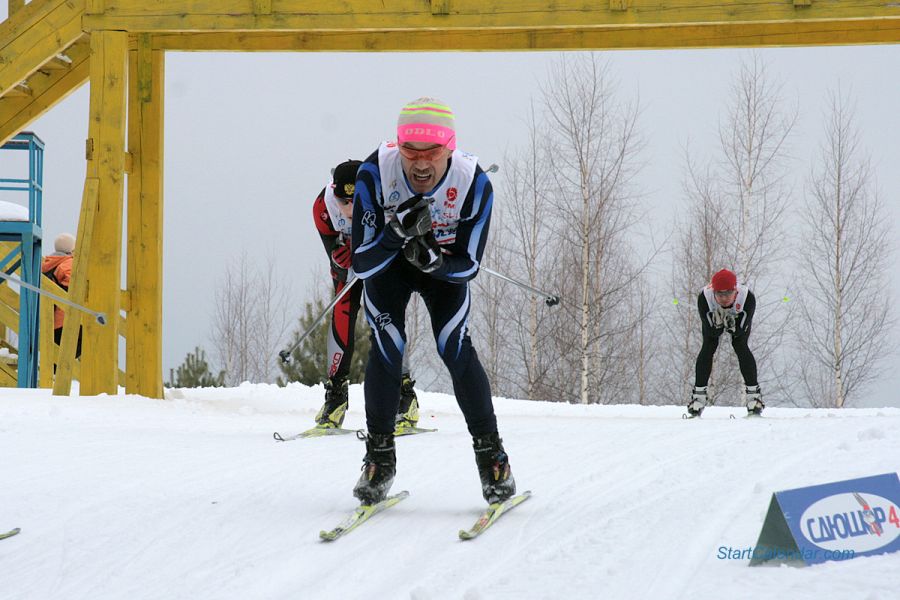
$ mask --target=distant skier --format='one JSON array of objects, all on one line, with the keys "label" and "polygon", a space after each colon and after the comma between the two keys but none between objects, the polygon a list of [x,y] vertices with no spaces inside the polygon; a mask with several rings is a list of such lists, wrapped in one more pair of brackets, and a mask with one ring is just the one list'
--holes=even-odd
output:
[{"label": "distant skier", "polygon": [[477,275],[489,229],[493,197],[491,183],[472,155],[456,150],[454,114],[442,101],[424,97],[404,105],[398,120],[397,141],[385,142],[359,167],[353,216],[353,269],[365,281],[364,308],[374,336],[365,376],[365,393],[368,433],[363,472],[353,492],[364,505],[384,500],[391,486],[396,470],[393,422],[406,337],[404,312],[413,291],[419,293],[427,306],[438,351],[451,376],[455,395],[471,434],[484,497],[490,504],[514,495],[515,484],[497,427],[489,381],[467,334],[471,298],[468,282]]},{"label": "distant skier", "polygon": [[698,294],[698,309],[700,314],[703,340],[695,364],[695,383],[687,410],[691,417],[699,416],[706,405],[708,383],[712,368],[713,358],[723,332],[728,332],[739,363],[739,367],[745,383],[746,407],[749,415],[760,415],[764,407],[757,378],[757,364],[748,344],[756,302],[755,296],[745,284],[738,284],[735,273],[725,268],[713,275],[711,282]]},{"label": "distant skier", "polygon": [[[335,167],[332,180],[320,193],[314,202],[313,213],[315,223],[330,261],[331,275],[336,295],[344,288],[351,272],[351,231],[354,193],[357,170],[361,162],[357,160],[348,160]],[[325,389],[325,402],[316,417],[317,426],[324,428],[341,428],[348,406],[348,378],[354,349],[355,327],[363,286],[358,283],[334,306],[327,343],[327,357]],[[418,421],[418,402],[408,368],[404,365],[400,389],[401,400],[396,422],[398,428],[415,427]]]}]

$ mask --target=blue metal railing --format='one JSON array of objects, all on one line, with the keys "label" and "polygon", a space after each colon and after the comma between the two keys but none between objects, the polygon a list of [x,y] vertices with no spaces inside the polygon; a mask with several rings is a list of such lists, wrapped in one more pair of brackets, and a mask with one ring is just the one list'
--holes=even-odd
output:
[{"label": "blue metal railing", "polygon": [[[44,142],[32,132],[21,132],[0,148],[9,151],[24,151],[28,153],[28,178],[0,178],[0,191],[28,192],[28,221],[0,221],[0,241],[14,242],[17,246],[5,257],[0,257],[0,264],[5,271],[14,270],[21,263],[21,280],[36,287],[40,286],[42,247],[43,154]],[[37,387],[38,345],[39,330],[38,326],[39,302],[38,293],[20,287],[17,383],[19,387]]]}]

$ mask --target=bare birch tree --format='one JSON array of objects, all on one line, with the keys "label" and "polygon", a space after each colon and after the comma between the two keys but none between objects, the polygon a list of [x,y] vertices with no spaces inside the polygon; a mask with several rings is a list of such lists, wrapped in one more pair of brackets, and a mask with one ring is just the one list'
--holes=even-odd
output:
[{"label": "bare birch tree", "polygon": [[[502,395],[509,392],[511,379],[515,379],[511,372],[512,367],[507,345],[509,341],[510,325],[509,313],[510,309],[509,284],[482,271],[472,284],[472,307],[470,311],[470,325],[471,335],[477,340],[476,345],[494,394]],[[493,212],[490,233],[490,239],[481,261],[499,271],[509,271],[508,255],[502,251],[503,225],[503,214],[495,208]]]},{"label": "bare birch tree", "polygon": [[[529,141],[527,146],[515,154],[507,154],[504,161],[502,185],[495,187],[499,201],[495,203],[490,242],[485,257],[485,264],[506,275],[520,280],[538,289],[552,288],[555,255],[548,239],[552,233],[553,211],[548,208],[549,168],[544,147],[546,142],[545,127],[532,106],[527,122]],[[491,382],[497,394],[530,399],[558,400],[557,394],[546,387],[548,372],[560,360],[540,341],[547,328],[548,309],[544,301],[486,273],[477,277],[479,313],[486,312],[491,328],[488,334],[487,363],[492,364]],[[500,353],[503,358],[491,359],[491,353]]]},{"label": "bare birch tree", "polygon": [[276,278],[274,264],[270,258],[261,270],[243,253],[239,260],[226,266],[224,274],[215,291],[215,308],[211,341],[219,360],[226,373],[226,385],[237,385],[244,381],[261,382],[274,382],[277,370],[276,359],[285,332],[287,299],[289,292]]},{"label": "bare birch tree", "polygon": [[830,95],[830,109],[825,121],[825,135],[818,159],[808,183],[800,276],[802,286],[797,295],[802,316],[797,333],[797,350],[800,356],[802,391],[811,406],[842,408],[859,398],[865,388],[886,366],[885,360],[892,352],[896,321],[889,310],[878,310],[870,299],[879,296],[886,283],[884,277],[891,260],[891,227],[882,202],[876,192],[870,161],[863,151],[850,102],[833,91]]},{"label": "bare birch tree", "polygon": [[548,155],[554,187],[551,204],[559,216],[553,242],[556,253],[557,274],[566,274],[557,283],[567,301],[556,315],[558,323],[554,331],[555,351],[565,359],[556,383],[564,397],[581,403],[617,401],[621,388],[614,384],[617,376],[621,382],[621,358],[616,347],[631,331],[623,319],[627,319],[628,283],[634,280],[634,270],[627,259],[629,249],[625,235],[632,229],[636,221],[630,185],[639,165],[635,161],[642,145],[636,131],[638,112],[637,103],[620,102],[607,64],[594,54],[572,59],[563,57],[555,67],[543,92],[549,131]]}]

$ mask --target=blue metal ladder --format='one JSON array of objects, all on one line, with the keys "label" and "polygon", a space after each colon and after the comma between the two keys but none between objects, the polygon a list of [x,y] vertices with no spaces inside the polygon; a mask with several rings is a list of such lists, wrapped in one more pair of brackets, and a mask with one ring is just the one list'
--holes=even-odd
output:
[{"label": "blue metal ladder", "polygon": [[[28,196],[28,221],[0,221],[0,241],[17,243],[16,248],[0,260],[0,267],[9,275],[21,267],[21,280],[39,288],[41,275],[42,239],[42,191],[44,142],[32,132],[23,132],[18,134],[0,148],[11,151],[24,151],[28,153],[28,177],[24,179],[12,178],[0,178],[0,191],[26,192]],[[20,287],[18,346],[17,381],[18,388],[37,387],[38,366],[39,306],[37,293]],[[0,284],[9,284],[3,279]]]}]

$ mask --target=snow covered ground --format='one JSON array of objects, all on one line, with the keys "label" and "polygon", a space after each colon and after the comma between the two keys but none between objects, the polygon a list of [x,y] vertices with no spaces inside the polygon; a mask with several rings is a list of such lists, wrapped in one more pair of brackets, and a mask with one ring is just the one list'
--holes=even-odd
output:
[{"label": "snow covered ground", "polygon": [[[740,410],[709,408],[702,420],[682,421],[682,407],[576,406],[497,399],[500,426],[520,490],[531,489],[535,495],[474,542],[459,542],[456,531],[471,524],[483,506],[469,437],[452,396],[421,392],[422,424],[440,431],[398,439],[398,474],[393,491],[410,490],[409,498],[333,544],[320,543],[318,530],[331,527],[356,505],[350,491],[359,474],[364,445],[348,436],[275,443],[272,432],[292,433],[309,427],[320,404],[323,389],[293,385],[287,388],[249,384],[233,389],[176,390],[165,402],[132,396],[55,398],[40,390],[0,391],[0,530],[22,527],[20,535],[0,541],[0,596],[6,599],[453,599],[816,598],[894,599],[900,597],[900,573],[897,554],[808,567],[748,567],[746,561],[717,559],[720,546],[743,548],[755,544],[773,491],[896,471],[900,454],[900,409],[820,410],[768,409],[764,420],[729,419]],[[361,386],[352,386],[347,427],[364,427]]]}]

